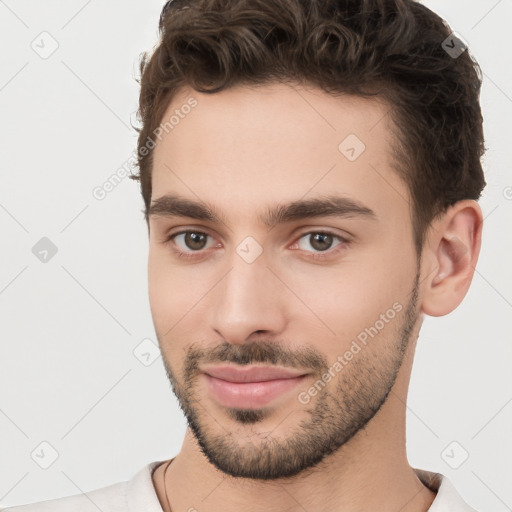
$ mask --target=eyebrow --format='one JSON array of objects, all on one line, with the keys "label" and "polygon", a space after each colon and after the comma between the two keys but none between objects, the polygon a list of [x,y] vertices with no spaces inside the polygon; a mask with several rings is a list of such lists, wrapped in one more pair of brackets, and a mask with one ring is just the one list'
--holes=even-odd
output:
[{"label": "eyebrow", "polygon": [[[333,195],[303,200],[298,200],[285,204],[278,204],[268,208],[258,219],[263,224],[270,227],[283,223],[307,219],[313,217],[338,217],[347,218],[360,217],[375,220],[376,216],[375,212],[359,202],[351,198]],[[174,194],[168,194],[154,200],[146,214],[147,221],[150,216],[184,217],[216,223],[226,224],[226,218],[210,204],[185,198]]]}]

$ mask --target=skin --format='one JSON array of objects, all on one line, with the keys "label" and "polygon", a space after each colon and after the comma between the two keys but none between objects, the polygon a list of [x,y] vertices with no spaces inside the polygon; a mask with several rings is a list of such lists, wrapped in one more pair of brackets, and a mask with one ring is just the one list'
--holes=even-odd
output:
[{"label": "skin", "polygon": [[[165,498],[166,488],[172,510],[247,511],[368,511],[426,511],[436,495],[422,484],[408,462],[405,447],[405,409],[415,346],[424,315],[443,316],[457,307],[469,288],[480,249],[482,214],[476,201],[459,201],[431,224],[419,262],[414,248],[408,189],[395,172],[389,155],[393,132],[385,103],[351,96],[334,97],[318,89],[279,84],[258,87],[238,87],[210,95],[184,88],[171,100],[165,120],[192,95],[199,104],[157,143],[154,153],[152,201],[170,193],[212,205],[225,219],[217,222],[155,214],[149,216],[149,294],[153,320],[168,377],[189,422],[182,448],[168,469],[163,482],[164,463],[153,472],[153,482],[164,512],[170,510]],[[234,361],[245,355],[252,364],[276,364],[310,373],[304,382],[261,408],[228,409],[214,400],[198,370],[207,363],[219,364],[226,355]],[[376,216],[315,217],[278,224],[271,228],[261,223],[258,216],[277,203],[324,197],[337,192],[371,208]],[[366,328],[374,325],[395,303],[402,307],[354,357],[307,403],[301,403],[297,395],[308,390]],[[355,134],[367,147],[355,161],[349,161],[337,148],[347,134]],[[250,235],[264,251],[250,264],[236,253],[237,246]],[[186,244],[184,234],[168,241],[168,236],[184,230],[208,234],[203,246]],[[311,236],[324,230],[346,239],[343,243],[335,237],[324,252]],[[200,257],[185,260],[174,253],[172,247]],[[311,259],[310,254],[326,255],[325,259]]]}]

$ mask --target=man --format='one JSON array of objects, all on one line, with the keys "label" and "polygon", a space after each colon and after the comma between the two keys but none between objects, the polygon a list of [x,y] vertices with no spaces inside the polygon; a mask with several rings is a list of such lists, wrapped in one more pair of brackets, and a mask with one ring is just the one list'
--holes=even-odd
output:
[{"label": "man", "polygon": [[8,509],[15,511],[232,511],[236,510],[463,511],[471,510],[445,476],[410,467],[405,448],[405,411],[414,351],[424,315],[443,316],[457,308],[469,289],[481,244],[482,214],[477,201],[485,184],[480,159],[484,151],[478,68],[465,47],[437,15],[413,0],[278,0],[176,0],[165,5],[160,22],[161,39],[152,56],[141,63],[139,174],[149,234],[149,286],[151,311],[167,374],[189,425],[180,453],[170,460],[150,463],[130,481],[79,495]]}]

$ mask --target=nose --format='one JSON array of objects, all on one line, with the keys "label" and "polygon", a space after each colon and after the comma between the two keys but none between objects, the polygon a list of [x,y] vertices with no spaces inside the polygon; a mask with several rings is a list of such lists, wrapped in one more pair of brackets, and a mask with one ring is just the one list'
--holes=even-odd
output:
[{"label": "nose", "polygon": [[234,251],[230,261],[230,269],[210,295],[211,305],[211,326],[227,343],[242,344],[255,332],[262,333],[272,336],[279,335],[285,328],[287,319],[286,308],[286,295],[283,284],[267,266],[268,262],[264,251],[254,262],[248,263]]}]

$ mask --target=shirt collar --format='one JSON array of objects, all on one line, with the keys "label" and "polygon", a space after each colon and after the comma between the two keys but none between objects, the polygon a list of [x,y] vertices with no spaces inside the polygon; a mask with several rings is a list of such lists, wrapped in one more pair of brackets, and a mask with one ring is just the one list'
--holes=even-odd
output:
[{"label": "shirt collar", "polygon": [[[135,474],[128,483],[126,491],[127,508],[129,512],[139,512],[143,510],[146,512],[162,512],[162,508],[160,503],[153,483],[152,476],[153,472],[158,466],[167,461],[156,461],[148,464]],[[431,490],[436,493],[436,496],[427,512],[476,512],[460,496],[451,482],[442,474],[415,468],[413,468],[420,481]]]},{"label": "shirt collar", "polygon": [[467,504],[458,493],[452,483],[443,474],[428,471],[416,468],[413,468],[420,481],[432,491],[437,494],[427,512],[477,512]]},{"label": "shirt collar", "polygon": [[135,474],[128,483],[126,490],[127,511],[132,512],[162,512],[162,508],[153,483],[152,475],[157,466],[166,461],[156,461],[148,464]]}]

